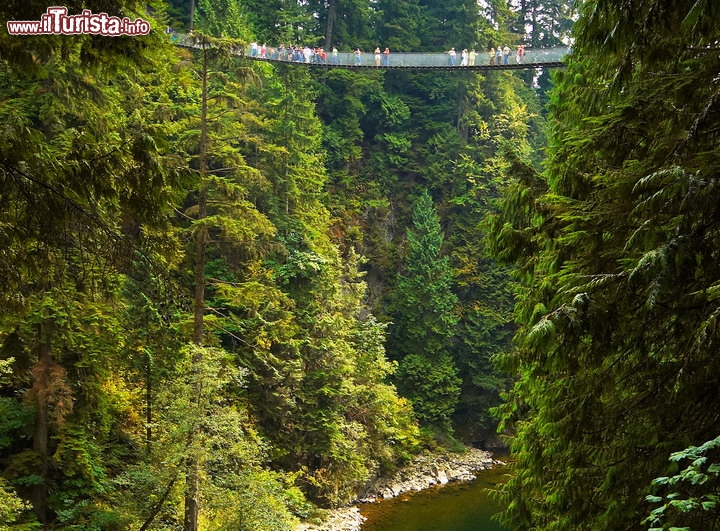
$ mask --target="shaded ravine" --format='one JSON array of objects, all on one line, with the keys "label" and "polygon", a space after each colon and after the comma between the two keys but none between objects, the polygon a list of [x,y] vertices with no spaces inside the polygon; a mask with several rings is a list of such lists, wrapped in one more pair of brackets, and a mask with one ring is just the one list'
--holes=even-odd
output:
[{"label": "shaded ravine", "polygon": [[476,472],[477,479],[471,482],[460,482],[442,486],[432,487],[419,492],[407,493],[395,498],[359,506],[362,515],[367,518],[362,527],[362,531],[505,531],[503,527],[491,520],[491,516],[501,510],[500,506],[490,495],[488,490],[495,488],[502,483],[507,472],[503,466],[497,466],[491,469]]}]

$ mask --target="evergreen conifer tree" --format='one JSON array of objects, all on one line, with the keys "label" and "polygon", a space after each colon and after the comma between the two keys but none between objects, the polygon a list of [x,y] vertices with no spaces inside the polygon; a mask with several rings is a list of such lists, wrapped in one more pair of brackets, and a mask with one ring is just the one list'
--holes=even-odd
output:
[{"label": "evergreen conifer tree", "polygon": [[458,297],[452,292],[452,273],[448,257],[441,255],[443,240],[442,230],[430,195],[425,190],[418,199],[413,214],[413,228],[408,230],[408,247],[404,271],[401,275],[393,295],[390,312],[394,321],[391,330],[390,356],[400,362],[397,379],[400,392],[409,397],[420,420],[428,424],[436,424],[447,429],[458,398],[460,381],[457,376],[457,370],[451,355],[451,349],[457,318],[454,312]]},{"label": "evergreen conifer tree", "polygon": [[[553,132],[547,172],[541,174],[519,162],[510,171],[517,181],[509,188],[502,215],[495,219],[496,252],[517,262],[522,283],[516,312],[521,331],[516,338],[517,350],[502,357],[505,370],[520,375],[501,410],[505,426],[514,429],[513,449],[517,457],[516,471],[504,489],[508,506],[506,518],[511,528],[569,530],[645,529],[662,518],[645,519],[652,505],[645,500],[662,501],[665,494],[675,499],[670,523],[705,530],[716,526],[716,505],[700,505],[701,495],[717,493],[717,475],[700,473],[718,432],[718,313],[717,287],[720,281],[718,263],[720,146],[716,118],[720,110],[717,44],[719,5],[713,2],[637,0],[628,3],[595,1],[585,3],[577,23],[575,51],[551,99]],[[697,509],[679,492],[663,485],[686,489],[677,479],[657,482],[658,497],[651,486],[652,479],[675,474],[668,457],[695,459],[682,475],[702,484],[692,491]]]}]

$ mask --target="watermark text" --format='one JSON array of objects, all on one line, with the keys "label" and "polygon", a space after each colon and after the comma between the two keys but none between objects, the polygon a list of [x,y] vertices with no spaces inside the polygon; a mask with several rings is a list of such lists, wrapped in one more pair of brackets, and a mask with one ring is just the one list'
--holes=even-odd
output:
[{"label": "watermark text", "polygon": [[86,8],[80,15],[68,15],[67,7],[49,7],[41,17],[39,21],[7,21],[7,32],[12,35],[69,35],[88,34],[108,36],[135,35],[147,35],[150,31],[150,24],[146,21],[139,18],[132,21],[127,17],[122,18],[114,16],[110,16],[106,13],[95,14]]}]

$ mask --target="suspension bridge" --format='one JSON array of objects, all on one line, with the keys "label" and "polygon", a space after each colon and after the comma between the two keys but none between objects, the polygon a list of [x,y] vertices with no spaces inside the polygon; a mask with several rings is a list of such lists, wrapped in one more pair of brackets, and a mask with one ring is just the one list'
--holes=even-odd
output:
[{"label": "suspension bridge", "polygon": [[[272,47],[266,49],[265,58],[258,50],[255,56],[249,47],[236,50],[235,54],[248,60],[325,69],[338,68],[362,70],[367,69],[390,70],[451,70],[455,71],[470,70],[508,70],[546,68],[561,68],[565,66],[563,60],[572,51],[567,47],[560,47],[536,49],[525,48],[522,60],[518,61],[514,50],[507,56],[493,54],[492,59],[489,51],[477,52],[473,62],[468,58],[467,65],[462,61],[461,52],[456,52],[456,56],[452,57],[447,53],[391,53],[386,57],[382,55],[377,63],[373,52],[362,53],[359,57],[353,52],[327,52],[324,60],[317,54],[309,57],[301,53],[294,56],[287,50],[282,50]],[[186,34],[173,34],[172,38],[176,45],[191,48],[202,48]]]}]

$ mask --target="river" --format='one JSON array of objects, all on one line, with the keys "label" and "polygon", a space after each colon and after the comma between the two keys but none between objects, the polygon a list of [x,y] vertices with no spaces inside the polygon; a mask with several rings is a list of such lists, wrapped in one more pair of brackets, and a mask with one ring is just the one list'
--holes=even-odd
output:
[{"label": "river", "polygon": [[491,498],[487,490],[494,488],[503,481],[505,472],[501,466],[492,469],[478,472],[476,480],[468,483],[455,483],[444,486],[430,488],[417,493],[405,494],[392,499],[359,506],[362,514],[367,519],[361,531],[505,531],[503,527],[491,520],[491,516],[502,509],[497,502]]}]

